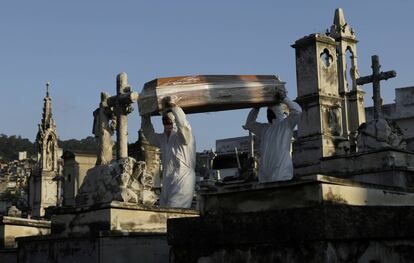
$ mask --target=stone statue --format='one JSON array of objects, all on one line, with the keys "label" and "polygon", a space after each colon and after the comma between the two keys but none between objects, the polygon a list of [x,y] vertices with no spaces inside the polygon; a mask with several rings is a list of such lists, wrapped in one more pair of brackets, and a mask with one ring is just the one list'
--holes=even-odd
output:
[{"label": "stone statue", "polygon": [[107,93],[101,93],[101,100],[100,107],[93,112],[94,118],[93,128],[92,132],[97,140],[98,144],[98,148],[97,165],[105,165],[110,163],[113,157],[112,148],[114,144],[111,138],[114,132],[116,124],[115,117],[112,108],[107,106],[107,100],[109,96]]},{"label": "stone statue", "polygon": [[46,157],[45,168],[47,169],[51,169],[53,168],[54,152],[54,145],[53,141],[51,137],[49,137],[46,144]]},{"label": "stone statue", "polygon": [[[131,88],[127,82],[127,77],[125,73],[120,73],[117,78],[117,95],[111,97],[106,93],[101,93],[101,100],[99,108],[94,111],[94,116],[93,133],[98,141],[99,151],[96,166],[88,171],[76,197],[76,206],[89,206],[101,203],[109,203],[113,201],[117,201],[135,204],[154,205],[158,198],[153,186],[153,178],[152,174],[147,172],[146,162],[142,161],[138,161],[128,156],[127,114],[132,111],[131,104],[137,100],[138,94],[131,91]],[[112,151],[113,143],[111,137],[116,127],[117,131],[116,157],[113,161]]]},{"label": "stone statue", "polygon": [[339,124],[340,122],[340,113],[338,107],[333,107],[329,109],[327,113],[328,115],[328,119],[327,117],[329,127],[328,127],[333,135],[336,136],[342,135],[341,134],[341,128]]},{"label": "stone statue", "polygon": [[403,133],[399,126],[394,121],[390,121],[380,117],[369,122],[363,124],[358,128],[357,143],[358,151],[361,152],[379,149],[384,148],[392,148],[405,150],[406,146],[406,142],[403,138]]},{"label": "stone statue", "polygon": [[142,129],[140,129],[138,133],[139,135],[137,144],[138,148],[138,153],[137,160],[146,162],[146,174],[145,179],[141,182],[145,185],[149,185],[152,187],[160,186],[161,182],[161,170],[160,149],[150,144],[148,140],[144,136]]}]

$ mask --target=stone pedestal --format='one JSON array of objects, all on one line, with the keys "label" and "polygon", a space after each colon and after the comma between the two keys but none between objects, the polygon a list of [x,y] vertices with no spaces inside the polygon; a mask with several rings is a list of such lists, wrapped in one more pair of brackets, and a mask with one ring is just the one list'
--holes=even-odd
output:
[{"label": "stone pedestal", "polygon": [[414,192],[409,192],[400,187],[381,186],[365,183],[361,183],[350,180],[321,175],[312,175],[290,181],[282,182],[275,182],[262,184],[252,183],[237,184],[218,187],[215,191],[204,191],[200,192],[199,201],[199,207],[201,215],[216,215],[270,211],[281,209],[304,207],[310,207],[319,205],[342,204],[361,206],[395,206],[414,205]]},{"label": "stone pedestal", "polygon": [[190,209],[179,209],[153,207],[114,201],[106,204],[98,204],[90,207],[64,208],[55,210],[52,219],[52,235],[41,237],[19,238],[19,262],[27,263],[54,262],[100,263],[105,262],[165,262],[169,262],[169,247],[166,240],[167,229],[166,225],[167,219],[182,217],[198,217],[198,212]]},{"label": "stone pedestal", "polygon": [[300,263],[305,262],[313,263],[350,262],[414,262],[414,208],[410,206],[358,206],[336,205],[320,206],[283,209],[265,212],[220,215],[195,218],[173,219],[168,221],[168,241],[171,246],[170,258],[172,263],[209,262],[243,263],[274,262]]},{"label": "stone pedestal", "polygon": [[304,166],[296,167],[295,172],[295,176],[302,176],[314,174],[317,171],[324,174],[341,178],[350,179],[359,182],[364,182],[374,184],[407,188],[414,188],[414,153],[408,151],[385,148],[369,152],[357,153],[347,155],[327,157],[321,159],[317,166]]},{"label": "stone pedestal", "polygon": [[122,232],[159,233],[167,233],[166,225],[167,219],[181,217],[194,217],[199,215],[197,211],[188,209],[166,208],[152,207],[113,201],[107,204],[101,204],[86,208],[68,208],[55,211],[55,215],[52,216],[52,234],[59,236],[99,235],[103,231],[109,232],[114,231]]},{"label": "stone pedestal", "polygon": [[18,262],[17,253],[17,245],[16,238],[30,236],[35,236],[46,235],[50,234],[51,225],[50,221],[36,220],[21,218],[5,216],[0,216],[0,262],[8,262],[6,263]]},{"label": "stone pedestal", "polygon": [[248,263],[267,262],[412,262],[414,245],[414,192],[405,187],[391,186],[383,186],[316,174],[289,181],[262,184],[252,183],[217,185],[215,190],[204,191],[200,192],[200,218],[168,219],[168,241],[171,246],[170,255],[170,262],[244,262]]},{"label": "stone pedestal", "polygon": [[46,235],[50,234],[51,225],[50,221],[40,220],[36,220],[21,218],[5,216],[0,216],[0,248],[13,248],[17,247],[17,244],[14,238],[28,236]]},{"label": "stone pedestal", "polygon": [[166,240],[166,234],[144,233],[103,232],[96,236],[92,237],[84,236],[65,238],[61,238],[53,236],[23,238],[19,240],[19,245],[18,262],[37,263],[53,262],[64,263],[93,263],[97,262],[102,263],[150,262],[157,263],[164,263],[169,261],[169,247]]}]

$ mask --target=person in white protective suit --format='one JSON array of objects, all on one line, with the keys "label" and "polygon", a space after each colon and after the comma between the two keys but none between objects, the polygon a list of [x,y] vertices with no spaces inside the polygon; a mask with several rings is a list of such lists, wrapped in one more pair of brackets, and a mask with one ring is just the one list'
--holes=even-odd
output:
[{"label": "person in white protective suit", "polygon": [[196,151],[195,140],[190,126],[182,109],[175,104],[174,98],[168,97],[163,100],[163,109],[162,120],[164,127],[164,132],[160,134],[155,132],[149,115],[142,117],[141,123],[144,135],[152,145],[160,148],[161,152],[162,171],[163,175],[162,182],[162,188],[160,198],[160,205],[168,207],[190,208],[193,198],[195,186],[195,175]]},{"label": "person in white protective suit", "polygon": [[260,108],[253,108],[250,112],[247,118],[246,123],[243,127],[258,136],[261,140],[260,147],[260,163],[258,179],[260,183],[275,181],[281,181],[293,179],[293,167],[290,153],[291,141],[293,134],[293,130],[298,123],[302,112],[301,108],[297,103],[292,101],[283,94],[284,100],[283,98],[282,103],[286,104],[289,110],[289,115],[285,118],[281,103],[267,109],[267,116],[269,123],[260,123],[256,121]]}]

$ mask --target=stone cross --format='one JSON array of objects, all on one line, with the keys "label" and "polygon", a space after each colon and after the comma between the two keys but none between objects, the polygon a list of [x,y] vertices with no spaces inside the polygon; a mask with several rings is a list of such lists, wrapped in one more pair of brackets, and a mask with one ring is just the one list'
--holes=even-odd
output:
[{"label": "stone cross", "polygon": [[116,133],[117,137],[116,150],[117,160],[123,159],[128,157],[128,138],[127,119],[127,115],[133,111],[131,104],[137,101],[138,97],[138,92],[132,92],[131,87],[128,83],[126,73],[120,73],[117,77],[117,95],[108,98],[107,105],[114,108],[116,115],[117,124],[116,127]]},{"label": "stone cross", "polygon": [[375,56],[372,56],[372,68],[373,74],[369,76],[361,77],[356,80],[356,84],[359,85],[363,85],[369,83],[373,83],[373,90],[374,112],[374,119],[379,119],[377,118],[382,117],[382,99],[380,93],[380,81],[383,80],[387,80],[387,79],[396,77],[396,71],[393,70],[384,72],[380,72],[380,68],[379,59],[377,55],[373,55]]}]

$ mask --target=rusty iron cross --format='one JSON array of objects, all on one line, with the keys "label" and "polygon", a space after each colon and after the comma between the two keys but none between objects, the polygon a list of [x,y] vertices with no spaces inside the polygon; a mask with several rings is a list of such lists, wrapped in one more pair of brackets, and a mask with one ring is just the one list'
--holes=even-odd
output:
[{"label": "rusty iron cross", "polygon": [[380,93],[380,81],[385,80],[396,77],[396,71],[393,70],[384,72],[380,72],[379,56],[375,55],[372,58],[372,71],[373,71],[372,75],[361,77],[356,80],[356,85],[363,85],[369,83],[373,83],[373,90],[374,112],[374,119],[378,119],[378,118],[382,117],[382,99]]}]

